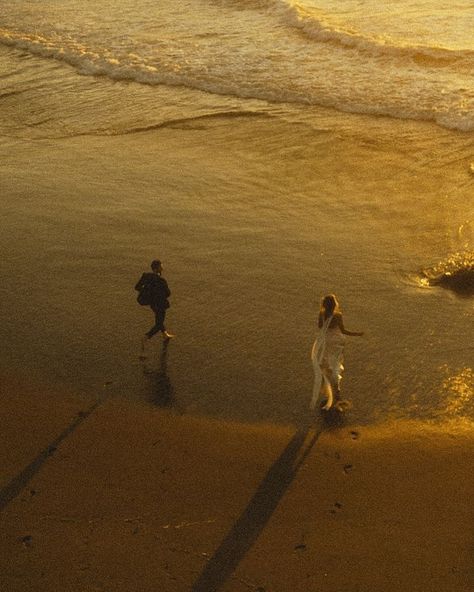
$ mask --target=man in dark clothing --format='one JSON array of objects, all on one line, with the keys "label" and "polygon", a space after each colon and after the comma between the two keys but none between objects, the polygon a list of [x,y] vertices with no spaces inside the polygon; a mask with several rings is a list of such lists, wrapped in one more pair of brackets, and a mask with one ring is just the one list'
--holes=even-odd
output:
[{"label": "man in dark clothing", "polygon": [[149,304],[155,315],[155,324],[145,335],[142,342],[142,351],[144,348],[145,342],[159,332],[161,332],[165,340],[168,340],[174,336],[166,330],[164,324],[166,310],[169,306],[168,298],[171,294],[167,282],[161,275],[163,268],[160,260],[154,260],[151,264],[152,273],[148,272],[144,272],[134,288],[141,293],[147,292]]}]

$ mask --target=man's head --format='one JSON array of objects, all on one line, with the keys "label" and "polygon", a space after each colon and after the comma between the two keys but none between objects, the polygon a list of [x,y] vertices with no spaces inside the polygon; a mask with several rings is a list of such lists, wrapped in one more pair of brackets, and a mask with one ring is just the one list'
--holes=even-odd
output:
[{"label": "man's head", "polygon": [[162,264],[160,260],[153,260],[151,263],[151,267],[152,271],[156,273],[160,273],[162,270]]}]

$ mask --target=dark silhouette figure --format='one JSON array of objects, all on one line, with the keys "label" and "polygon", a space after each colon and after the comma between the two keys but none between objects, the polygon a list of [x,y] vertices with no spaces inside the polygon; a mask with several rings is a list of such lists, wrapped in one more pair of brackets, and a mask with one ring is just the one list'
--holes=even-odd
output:
[{"label": "dark silhouette figure", "polygon": [[145,335],[142,340],[142,354],[144,351],[145,343],[160,331],[166,341],[174,336],[167,331],[164,324],[166,311],[170,307],[168,298],[171,294],[167,282],[162,276],[163,267],[160,260],[154,260],[151,264],[152,272],[144,272],[135,286],[135,290],[139,291],[139,295],[137,299],[140,304],[149,305],[155,315],[155,322],[153,326]]}]

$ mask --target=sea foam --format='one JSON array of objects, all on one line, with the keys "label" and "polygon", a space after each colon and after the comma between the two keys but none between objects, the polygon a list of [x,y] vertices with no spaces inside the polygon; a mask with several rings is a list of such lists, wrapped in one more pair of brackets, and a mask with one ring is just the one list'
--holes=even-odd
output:
[{"label": "sea foam", "polygon": [[[433,121],[444,127],[466,131],[474,131],[474,90],[449,88],[458,68],[474,64],[472,51],[458,52],[440,48],[397,46],[384,39],[368,38],[355,32],[338,29],[309,13],[304,7],[279,0],[257,0],[256,5],[283,20],[290,29],[302,31],[312,45],[319,44],[325,52],[298,45],[302,41],[291,36],[291,52],[284,53],[289,41],[275,48],[275,56],[268,60],[268,66],[255,68],[252,63],[258,63],[259,55],[254,55],[249,65],[230,50],[208,54],[213,61],[208,63],[199,53],[190,55],[180,50],[169,60],[163,59],[159,50],[150,55],[141,47],[127,47],[105,42],[103,47],[85,38],[77,39],[53,29],[42,33],[31,33],[0,28],[0,43],[46,58],[51,58],[65,62],[84,75],[103,76],[113,80],[127,80],[148,85],[181,86],[210,93],[271,102],[285,102],[324,106],[348,112]],[[327,55],[319,64],[307,63],[295,68],[291,61],[310,49],[314,55]],[[430,69],[441,70],[444,76],[447,66],[453,69],[446,89],[434,76]],[[371,68],[382,77],[377,83],[371,75]],[[403,82],[403,68],[407,69],[407,82]],[[320,72],[325,72],[325,79],[318,78]],[[420,57],[429,61],[426,65]]]},{"label": "sea foam", "polygon": [[419,45],[403,44],[398,43],[389,37],[377,36],[368,36],[361,34],[357,31],[338,27],[308,11],[308,8],[297,3],[287,2],[283,0],[268,0],[268,5],[277,13],[283,17],[286,24],[301,30],[309,37],[320,42],[331,42],[373,55],[386,56],[400,56],[415,59],[425,58],[434,63],[439,62],[441,66],[451,63],[457,63],[458,67],[470,69],[474,66],[474,51],[468,49],[464,50],[455,50],[448,48]]}]

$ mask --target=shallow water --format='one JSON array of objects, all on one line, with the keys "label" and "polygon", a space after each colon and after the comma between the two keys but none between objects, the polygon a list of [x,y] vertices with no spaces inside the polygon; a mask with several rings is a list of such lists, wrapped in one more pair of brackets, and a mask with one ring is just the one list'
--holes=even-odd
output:
[{"label": "shallow water", "polygon": [[[472,253],[473,177],[469,168],[473,158],[473,134],[444,128],[428,122],[350,114],[314,105],[210,93],[196,89],[122,80],[79,74],[76,66],[18,43],[0,49],[1,105],[1,203],[2,340],[1,367],[72,389],[127,397],[188,413],[201,413],[252,421],[294,422],[307,415],[312,385],[310,354],[320,296],[333,291],[340,297],[347,328],[366,331],[364,338],[348,340],[343,393],[354,402],[348,420],[372,422],[387,416],[425,418],[474,418],[472,371],[473,300],[440,287],[424,286],[422,273],[462,250]],[[178,336],[163,353],[160,343],[151,344],[147,363],[138,361],[140,335],[151,325],[151,313],[136,304],[133,286],[152,258],[162,257],[173,296],[167,324]],[[70,17],[66,4],[48,3],[38,30],[49,31]],[[209,3],[236,12],[255,23],[253,4]],[[73,38],[87,12],[82,9],[68,25],[67,38]],[[92,27],[84,43],[100,32],[91,12]],[[9,10],[23,13],[26,6],[17,1]],[[167,24],[176,34],[177,16]],[[141,20],[133,31],[145,35]]]}]

